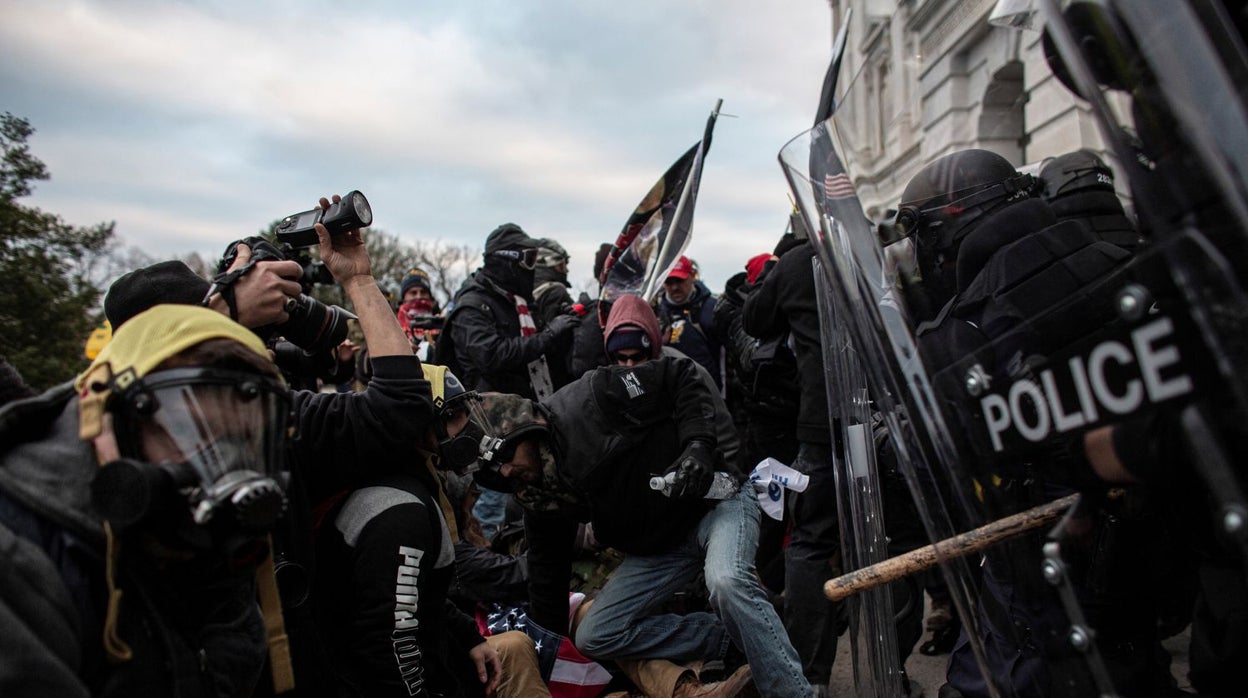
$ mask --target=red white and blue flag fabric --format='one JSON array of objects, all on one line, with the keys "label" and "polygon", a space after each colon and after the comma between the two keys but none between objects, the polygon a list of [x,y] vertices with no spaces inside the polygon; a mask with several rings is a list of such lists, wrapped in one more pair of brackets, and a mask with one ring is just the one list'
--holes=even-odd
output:
[{"label": "red white and blue flag fabric", "polygon": [[487,611],[478,611],[477,620],[481,635],[486,636],[516,630],[523,632],[533,640],[537,652],[541,676],[549,688],[553,698],[593,698],[601,694],[613,677],[603,666],[581,654],[570,639],[543,628],[529,619],[523,606],[506,606],[499,604],[492,604]]}]

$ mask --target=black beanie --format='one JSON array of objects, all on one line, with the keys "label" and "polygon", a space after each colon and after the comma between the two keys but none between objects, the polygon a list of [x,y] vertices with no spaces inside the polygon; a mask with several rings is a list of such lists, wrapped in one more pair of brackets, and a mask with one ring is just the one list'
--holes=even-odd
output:
[{"label": "black beanie", "polygon": [[537,241],[528,236],[521,227],[513,223],[504,223],[490,233],[485,242],[485,254],[488,255],[493,252],[501,250],[511,250],[537,247]]},{"label": "black beanie", "polygon": [[418,268],[412,268],[402,280],[399,297],[400,302],[405,295],[407,290],[414,287],[422,287],[432,295],[432,289],[430,285],[428,273]]},{"label": "black beanie", "polygon": [[200,305],[211,286],[210,282],[197,275],[183,261],[169,260],[132,271],[119,278],[109,287],[104,302],[105,314],[114,332],[128,319],[158,304],[175,304]]},{"label": "black beanie", "polygon": [[612,353],[627,349],[638,350],[645,350],[646,358],[650,358],[651,349],[650,340],[644,329],[633,325],[623,325],[618,328],[607,338],[606,349],[608,353]]}]

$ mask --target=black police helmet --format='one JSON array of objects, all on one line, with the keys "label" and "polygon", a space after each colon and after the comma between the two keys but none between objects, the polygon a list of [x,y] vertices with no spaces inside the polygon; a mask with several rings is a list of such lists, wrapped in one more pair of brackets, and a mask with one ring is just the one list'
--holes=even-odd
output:
[{"label": "black police helmet", "polygon": [[967,149],[943,156],[929,164],[910,180],[903,193],[896,220],[906,235],[914,235],[916,245],[920,251],[942,251],[954,249],[969,230],[973,222],[1004,200],[1018,195],[1023,190],[1031,187],[1030,178],[1021,178],[1012,164],[1000,155],[983,149]]}]

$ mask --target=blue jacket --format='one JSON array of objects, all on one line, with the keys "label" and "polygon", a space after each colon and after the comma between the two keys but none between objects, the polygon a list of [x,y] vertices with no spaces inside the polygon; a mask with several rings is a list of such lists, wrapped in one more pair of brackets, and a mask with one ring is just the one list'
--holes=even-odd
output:
[{"label": "blue jacket", "polygon": [[713,314],[718,298],[700,281],[695,281],[694,291],[684,303],[678,305],[670,302],[664,293],[661,297],[655,313],[658,317],[664,344],[677,349],[697,362],[710,373],[721,393],[724,385],[724,343],[721,331],[714,324]]}]

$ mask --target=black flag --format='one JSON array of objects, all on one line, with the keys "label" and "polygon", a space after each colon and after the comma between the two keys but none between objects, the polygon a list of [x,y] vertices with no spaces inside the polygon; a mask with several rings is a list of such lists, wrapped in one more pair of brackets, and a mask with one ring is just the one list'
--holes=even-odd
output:
[{"label": "black flag", "polygon": [[652,187],[627,220],[608,255],[600,280],[602,284],[601,298],[608,303],[621,295],[632,294],[648,299],[656,293],[660,284],[686,248],[691,235],[693,214],[705,157],[710,148],[713,130],[722,102],[721,98],[709,117],[704,132],[703,138],[677,159]]}]

